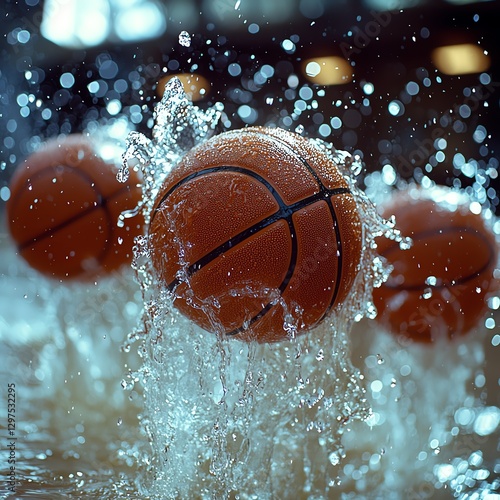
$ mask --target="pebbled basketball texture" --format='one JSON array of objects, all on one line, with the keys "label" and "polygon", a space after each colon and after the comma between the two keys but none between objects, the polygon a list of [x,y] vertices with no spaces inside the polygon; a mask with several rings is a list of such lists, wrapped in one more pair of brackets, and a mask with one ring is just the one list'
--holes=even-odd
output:
[{"label": "pebbled basketball texture", "polygon": [[486,226],[481,216],[471,212],[467,206],[460,206],[456,211],[452,211],[429,199],[413,199],[407,192],[397,194],[383,210],[383,217],[396,216],[396,226],[404,235],[413,238],[413,246],[408,250],[401,250],[396,242],[381,238],[378,242],[378,251],[395,267],[388,281],[374,291],[374,302],[378,310],[378,320],[395,334],[402,334],[418,341],[429,342],[439,337],[450,338],[462,335],[474,328],[487,309],[486,298],[489,291],[498,288],[498,283],[493,274],[497,262],[498,250],[494,235]]},{"label": "pebbled basketball texture", "polygon": [[11,196],[6,205],[9,230],[20,254],[33,268],[50,277],[64,280],[71,279],[90,280],[106,274],[131,261],[134,237],[142,233],[144,222],[142,214],[126,219],[122,228],[117,223],[122,211],[135,209],[142,195],[137,174],[132,171],[127,183],[120,183],[116,178],[117,168],[97,155],[90,141],[82,135],[76,134],[62,139],[51,139],[16,169],[10,183]]},{"label": "pebbled basketball texture", "polygon": [[348,294],[359,268],[361,249],[361,226],[354,198],[336,164],[310,141],[296,134],[279,129],[252,127],[220,134],[190,151],[167,178],[155,201],[149,228],[152,262],[159,278],[173,293],[175,306],[186,316],[206,330],[248,341],[275,342],[306,331],[321,322]]}]

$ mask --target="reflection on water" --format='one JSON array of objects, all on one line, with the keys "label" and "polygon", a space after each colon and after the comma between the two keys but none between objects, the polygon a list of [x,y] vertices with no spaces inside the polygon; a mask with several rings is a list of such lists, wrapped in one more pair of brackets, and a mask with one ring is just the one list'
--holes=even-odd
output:
[{"label": "reflection on water", "polygon": [[[139,391],[125,391],[120,384],[127,372],[138,367],[137,355],[120,351],[123,340],[135,324],[141,305],[136,299],[137,287],[130,275],[117,276],[96,286],[61,286],[39,277],[13,258],[13,249],[4,241],[2,248],[2,289],[0,334],[3,346],[0,373],[1,384],[15,383],[15,437],[16,494],[21,498],[94,498],[137,498],[136,478],[141,465],[142,443],[147,442],[138,423],[138,412],[143,404]],[[2,446],[1,455],[2,463],[7,464],[9,450]],[[7,439],[6,419],[1,419],[2,438]]]},{"label": "reflection on water", "polygon": [[[332,377],[324,384],[327,370],[342,368],[341,358],[332,357],[332,342],[317,337],[277,349],[228,343],[218,344],[213,337],[186,325],[181,318],[164,322],[166,335],[146,355],[146,364],[134,355],[141,342],[124,345],[122,337],[136,327],[141,305],[137,284],[128,275],[111,279],[98,287],[62,287],[41,279],[12,259],[12,248],[3,245],[2,332],[1,384],[16,382],[16,466],[18,498],[137,498],[202,497],[201,492],[225,494],[239,484],[239,491],[261,498],[309,498],[318,497],[337,498],[343,491],[347,498],[451,498],[451,492],[497,491],[499,422],[497,381],[500,375],[494,352],[499,342],[494,330],[482,325],[462,342],[430,349],[381,332],[369,319],[359,322],[340,344],[364,377],[351,380]],[[328,410],[340,402],[353,402],[351,390],[360,384],[367,389],[356,412],[362,411],[364,397],[372,410],[366,422],[348,418],[339,433],[328,421]],[[321,474],[308,483],[308,471],[321,464]],[[8,450],[3,446],[1,459],[6,464]],[[142,390],[147,390],[145,413]],[[1,434],[6,436],[4,419]],[[227,393],[220,381],[223,375]]]}]

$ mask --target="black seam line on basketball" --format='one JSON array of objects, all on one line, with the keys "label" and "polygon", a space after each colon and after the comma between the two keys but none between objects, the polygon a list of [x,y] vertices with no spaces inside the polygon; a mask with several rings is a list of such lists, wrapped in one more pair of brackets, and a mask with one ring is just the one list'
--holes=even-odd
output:
[{"label": "black seam line on basketball", "polygon": [[[287,273],[279,288],[281,293],[285,290],[293,275],[295,268],[297,256],[296,244],[296,236],[293,227],[291,218],[294,212],[318,201],[324,200],[326,201],[330,200],[331,196],[351,193],[348,188],[344,188],[327,189],[321,183],[320,191],[310,196],[290,205],[285,204],[279,195],[269,183],[258,174],[250,170],[248,171],[240,167],[216,167],[208,169],[203,172],[210,172],[223,170],[228,171],[236,171],[240,173],[247,174],[261,181],[269,190],[273,195],[276,194],[275,198],[280,207],[278,211],[240,233],[204,256],[193,264],[188,267],[187,273],[190,277],[197,271],[209,263],[222,253],[237,245],[252,235],[279,220],[285,219],[291,228],[292,240],[292,254],[291,261],[288,267]],[[271,309],[274,304],[268,303],[258,314],[250,319],[248,326],[254,323],[262,317]],[[172,292],[183,281],[177,278],[168,285],[168,289]],[[241,332],[246,329],[247,325],[238,328],[226,334],[233,336]],[[183,179],[198,177],[203,171],[199,171]],[[160,207],[161,201],[157,207]],[[166,199],[165,195],[162,199]]]},{"label": "black seam line on basketball", "polygon": [[247,325],[246,321],[245,324],[229,332],[225,333],[226,336],[234,336],[239,334],[246,330],[250,325],[261,319],[264,315],[268,313],[271,308],[275,306],[275,302],[269,302],[254,316],[250,320]]},{"label": "black seam line on basketball", "polygon": [[[312,175],[317,184],[318,192],[311,196],[290,205],[285,204],[278,192],[265,178],[252,170],[240,167],[230,166],[219,166],[211,167],[194,172],[181,179],[164,194],[153,211],[151,218],[151,224],[165,201],[177,188],[191,180],[206,174],[221,171],[232,171],[248,175],[256,179],[268,189],[278,204],[279,210],[265,219],[245,230],[207,254],[189,267],[187,271],[189,277],[210,262],[219,255],[228,250],[258,231],[281,219],[285,219],[291,228],[292,244],[296,246],[296,238],[291,217],[294,212],[319,200],[328,200],[334,195],[350,193],[349,188],[345,187],[329,189],[323,184],[312,167],[285,142],[279,139],[281,143],[299,159]],[[292,257],[285,278],[279,287],[280,293],[285,290],[294,273],[297,257],[293,255],[293,246],[292,248]],[[270,310],[273,304],[269,302],[257,315],[250,320],[250,324],[254,323]],[[171,292],[183,281],[177,278],[166,286]],[[234,335],[244,330],[243,326],[225,335]],[[293,259],[293,269],[291,265]]]},{"label": "black seam line on basketball", "polygon": [[271,137],[277,142],[281,144],[292,154],[302,162],[309,172],[313,177],[319,186],[321,191],[326,188],[319,177],[317,173],[310,165],[305,158],[298,153],[291,145],[280,137],[275,135],[271,135],[269,136],[258,130],[247,130],[247,134],[252,134],[259,135],[265,138]]},{"label": "black seam line on basketball", "polygon": [[[111,238],[115,228],[111,222],[111,215],[107,206],[110,200],[128,190],[129,186],[124,186],[114,192],[105,199],[97,188],[96,188],[94,180],[83,172],[73,167],[69,167],[63,166],[63,168],[68,168],[75,172],[83,178],[93,184],[97,195],[97,203],[91,206],[87,209],[79,212],[75,215],[68,219],[42,233],[18,245],[18,251],[21,252],[30,246],[51,236],[58,231],[66,227],[91,213],[95,210],[102,208],[106,214],[106,223],[108,227],[108,233]],[[108,251],[109,245],[106,245],[101,255],[97,258],[98,262],[101,262]],[[46,173],[46,170],[41,171]]]},{"label": "black seam line on basketball", "polygon": [[[297,237],[292,217],[293,216],[293,212],[285,218],[290,231],[292,247],[291,256],[286,275],[279,287],[280,295],[284,292],[294,273],[297,261],[298,249]],[[256,315],[252,317],[248,323],[237,328],[225,334],[228,336],[233,336],[240,333],[267,314],[272,307],[276,304],[272,301],[266,304]]]},{"label": "black seam line on basketball", "polygon": [[280,207],[285,204],[280,195],[272,185],[266,179],[256,172],[246,168],[234,166],[215,166],[213,167],[209,167],[192,173],[182,178],[164,194],[153,211],[151,219],[151,223],[153,222],[154,218],[164,202],[173,192],[184,184],[196,178],[212,173],[221,172],[219,171],[228,172],[226,171],[245,174],[257,180],[265,186],[271,193]]},{"label": "black seam line on basketball", "polygon": [[[216,172],[234,172],[254,178],[267,188],[275,200],[279,207],[278,211],[248,228],[207,254],[189,267],[187,271],[188,276],[192,276],[197,271],[209,263],[222,253],[237,245],[252,235],[280,220],[285,219],[290,231],[292,246],[291,256],[286,275],[279,287],[280,293],[285,290],[293,275],[297,260],[297,237],[292,218],[294,211],[307,205],[307,198],[291,205],[287,205],[273,186],[266,179],[256,172],[242,167],[228,166],[216,166],[195,172],[182,179],[166,192],[158,204],[151,218],[151,222],[162,204],[174,190],[189,181],[200,176]],[[249,320],[249,326],[261,318],[273,307],[274,303],[270,302]],[[171,292],[183,281],[177,278],[167,286]],[[226,334],[233,336],[245,330],[247,326],[242,326]],[[322,194],[320,190],[316,195]]]},{"label": "black seam line on basketball", "polygon": [[[215,166],[196,171],[181,179],[164,194],[154,210],[151,220],[150,228],[154,218],[169,195],[181,186],[189,181],[208,174],[220,172],[234,172],[254,178],[266,187],[273,197],[278,205],[278,211],[269,216],[239,233],[235,236],[217,247],[194,263],[189,266],[187,272],[189,277],[222,253],[228,250],[249,236],[271,224],[276,221],[284,218],[291,213],[290,208],[283,200],[280,195],[270,183],[258,173],[246,168],[234,166]],[[171,292],[182,280],[177,278],[166,286]],[[284,216],[285,211],[287,212]]]},{"label": "black seam line on basketball", "polygon": [[[74,216],[68,219],[38,235],[18,245],[18,249],[20,252],[32,245],[52,236],[56,232],[61,230],[82,218],[90,214],[101,207],[106,213],[106,223],[108,227],[108,231],[110,238],[114,231],[114,227],[111,221],[112,218],[107,205],[112,198],[126,191],[126,189],[121,189],[111,194],[108,198],[104,199],[99,195],[99,199],[96,204],[91,206],[85,210],[79,212]],[[109,245],[106,245],[102,255],[97,258],[99,262],[103,259]]]},{"label": "black seam line on basketball", "polygon": [[[337,275],[333,294],[329,306],[318,322],[321,322],[329,314],[333,307],[337,298],[340,286],[342,271],[342,245],[339,225],[337,216],[332,203],[330,194],[325,196],[332,217],[337,243]],[[321,193],[329,192],[328,190],[315,170],[311,166],[304,156],[300,154],[286,141],[280,137],[273,134],[272,137],[293,155],[300,160],[315,180],[319,187]],[[265,137],[269,137],[261,131],[257,130],[248,130],[247,133],[251,133]],[[283,292],[286,286],[280,291]]]},{"label": "black seam line on basketball", "polygon": [[[334,306],[339,291],[342,273],[342,246],[340,230],[336,213],[330,197],[326,201],[328,205],[331,215],[337,242],[337,248],[338,252],[337,257],[337,274],[333,294],[329,306],[321,317],[316,323],[317,324],[321,323],[328,315]],[[275,304],[270,302],[256,315],[249,320],[248,326],[262,318]],[[246,323],[245,325],[235,329],[225,334],[228,336],[233,336],[239,334],[247,328]],[[289,279],[283,281],[279,291],[282,293],[288,284],[293,274],[290,270],[290,265],[287,274],[290,274]],[[297,253],[297,249],[295,249],[295,253],[292,249],[292,255],[295,255],[295,262],[293,267],[293,271],[295,269]],[[292,238],[292,245],[297,246],[297,238]],[[287,222],[291,223],[291,215],[287,218]]]},{"label": "black seam line on basketball", "polygon": [[[488,261],[476,271],[464,277],[454,280],[454,283],[446,283],[434,285],[423,285],[419,284],[411,285],[391,285],[386,282],[383,284],[386,288],[404,291],[423,291],[428,288],[435,290],[440,290],[464,284],[478,276],[494,263],[495,257],[490,241],[479,231],[467,226],[455,226],[441,229],[421,231],[412,236],[412,239],[416,239],[424,236],[433,236],[447,232],[454,232],[457,230],[472,233],[484,241],[489,251]],[[398,245],[392,245],[381,255],[386,256],[389,251],[400,250]]]},{"label": "black seam line on basketball", "polygon": [[336,281],[334,286],[334,290],[329,306],[324,313],[318,323],[322,321],[330,312],[334,306],[338,295],[342,278],[343,255],[342,242],[338,218],[332,202],[330,197],[327,201],[328,206],[331,214],[334,227],[335,234],[337,242],[337,272]]},{"label": "black seam line on basketball", "polygon": [[[327,198],[324,192],[320,191],[312,195],[290,205],[285,204],[279,196],[275,198],[279,205],[278,211],[265,218],[239,233],[214,249],[206,254],[188,267],[187,272],[188,276],[192,276],[197,271],[215,259],[216,257],[234,247],[255,233],[278,221],[283,219],[287,220],[294,212],[314,203],[321,200],[326,200],[335,195],[350,193],[349,188],[337,188],[328,191]],[[177,278],[167,285],[171,292],[182,280]],[[233,167],[229,167],[225,168],[240,172],[244,169]],[[251,170],[249,174],[255,174]],[[263,179],[265,185],[268,182]],[[282,289],[286,288],[286,284]]]}]

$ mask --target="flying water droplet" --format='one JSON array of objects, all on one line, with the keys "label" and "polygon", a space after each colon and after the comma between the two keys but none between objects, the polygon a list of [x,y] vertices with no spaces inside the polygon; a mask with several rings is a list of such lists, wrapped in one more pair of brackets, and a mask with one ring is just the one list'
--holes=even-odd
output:
[{"label": "flying water droplet", "polygon": [[121,168],[117,173],[116,177],[118,181],[118,182],[123,183],[127,181],[129,177],[129,172],[128,168],[124,167],[125,168]]},{"label": "flying water droplet", "polygon": [[338,465],[340,462],[340,457],[338,453],[336,452],[331,452],[328,457],[329,460],[332,465]]},{"label": "flying water droplet", "polygon": [[437,282],[437,278],[434,276],[428,276],[425,281],[426,284],[430,286],[436,286]]},{"label": "flying water droplet", "polygon": [[350,170],[353,176],[357,177],[362,171],[363,166],[360,155],[354,155],[352,159],[352,161],[350,165]]},{"label": "flying water droplet", "polygon": [[303,133],[305,129],[303,125],[299,124],[295,129],[295,132],[298,134],[303,134]]},{"label": "flying water droplet", "polygon": [[181,31],[178,39],[180,45],[186,47],[190,47],[191,43],[191,37],[187,31]]},{"label": "flying water droplet", "polygon": [[403,237],[399,243],[399,245],[401,250],[407,250],[411,248],[413,241],[408,237]]}]

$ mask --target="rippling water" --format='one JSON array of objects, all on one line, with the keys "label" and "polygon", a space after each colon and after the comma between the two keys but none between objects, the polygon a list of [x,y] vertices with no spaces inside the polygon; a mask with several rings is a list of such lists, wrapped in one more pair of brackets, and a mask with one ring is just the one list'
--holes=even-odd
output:
[{"label": "rippling water", "polygon": [[[59,287],[40,278],[13,259],[12,248],[3,242],[2,333],[3,354],[0,375],[4,395],[6,383],[16,383],[16,498],[175,498],[174,490],[192,492],[178,497],[201,498],[198,482],[207,472],[183,462],[196,447],[192,440],[200,437],[192,423],[177,421],[179,428],[167,432],[171,438],[185,428],[175,444],[177,463],[169,466],[162,460],[175,452],[162,447],[161,426],[172,420],[172,411],[161,407],[159,396],[177,389],[157,386],[167,380],[159,370],[131,386],[129,373],[140,373],[144,362],[134,354],[141,340],[127,347],[122,337],[136,328],[141,306],[138,287],[130,275],[116,277],[96,287]],[[186,394],[176,409],[181,417],[196,403],[190,396],[216,383],[203,380],[198,388],[192,385],[211,363],[202,361],[208,352],[217,357],[225,349],[233,350],[228,361],[243,363],[247,373],[262,374],[266,380],[254,380],[246,394],[256,398],[245,414],[231,409],[229,415],[259,418],[248,427],[262,435],[250,435],[250,441],[266,443],[261,459],[265,461],[271,456],[286,458],[283,463],[272,463],[264,470],[257,454],[231,466],[233,480],[241,479],[247,486],[240,498],[252,498],[252,492],[267,491],[258,498],[312,498],[305,492],[287,490],[287,485],[307,482],[305,457],[324,456],[326,442],[340,445],[326,456],[328,473],[338,483],[325,497],[364,498],[449,498],[460,482],[464,492],[496,490],[498,429],[497,382],[500,374],[494,355],[498,336],[482,327],[462,343],[431,350],[424,346],[408,345],[379,330],[371,321],[361,321],[349,335],[352,363],[365,375],[362,381],[372,413],[367,422],[355,419],[346,426],[339,443],[331,433],[321,434],[317,427],[306,429],[310,409],[301,410],[302,417],[290,428],[290,420],[268,413],[281,400],[259,401],[260,394],[294,385],[282,379],[284,373],[296,377],[302,364],[295,358],[301,344],[303,360],[314,353],[314,362],[321,365],[321,341],[290,345],[288,362],[283,363],[269,350],[257,348],[241,354],[234,346],[217,347],[205,334],[191,331],[195,377],[184,374],[178,387]],[[5,417],[2,421],[2,464],[7,461]],[[307,446],[289,446],[298,439],[292,433],[308,433]],[[206,408],[214,404],[214,396],[204,395]],[[179,350],[167,342],[163,347],[180,356]],[[221,444],[231,455],[233,448],[225,440]],[[282,438],[278,441],[266,442],[266,435]],[[215,412],[224,416],[230,403]],[[143,387],[149,392],[144,406]],[[249,488],[251,475],[257,483]],[[174,483],[168,475],[171,466]]]}]

